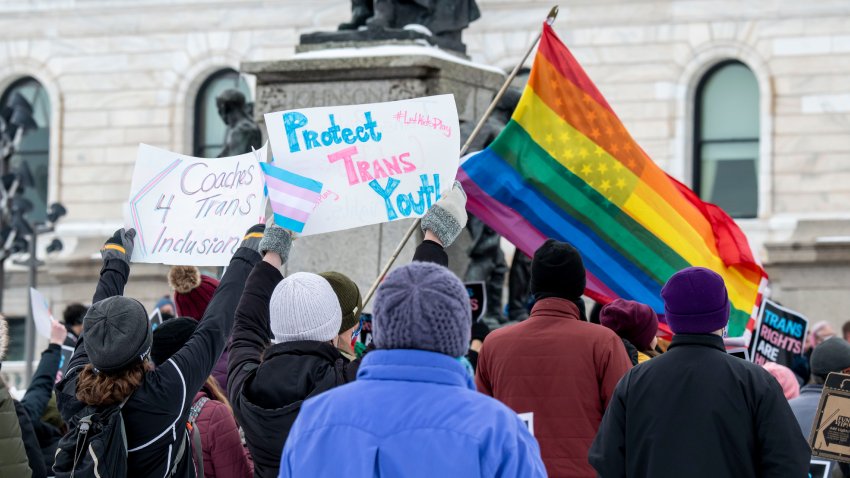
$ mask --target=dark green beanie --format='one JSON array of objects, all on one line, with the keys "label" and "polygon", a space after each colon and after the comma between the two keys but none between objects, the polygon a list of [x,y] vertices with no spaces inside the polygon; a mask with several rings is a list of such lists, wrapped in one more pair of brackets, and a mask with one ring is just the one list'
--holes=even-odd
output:
[{"label": "dark green beanie", "polygon": [[329,282],[339,301],[342,312],[342,320],[339,333],[341,333],[352,328],[358,323],[363,307],[361,295],[358,287],[352,280],[343,274],[336,272],[324,272],[319,275]]}]

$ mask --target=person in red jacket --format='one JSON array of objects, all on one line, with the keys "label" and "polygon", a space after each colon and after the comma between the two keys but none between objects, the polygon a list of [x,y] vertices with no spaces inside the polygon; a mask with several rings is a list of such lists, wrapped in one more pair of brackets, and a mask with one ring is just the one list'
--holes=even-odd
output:
[{"label": "person in red jacket", "polygon": [[590,478],[597,476],[588,462],[588,451],[619,379],[631,368],[631,362],[619,337],[610,329],[584,321],[582,296],[586,282],[584,265],[578,251],[569,244],[549,239],[535,252],[531,269],[531,291],[536,301],[529,317],[526,321],[491,332],[485,341],[479,355],[476,382],[478,390],[501,401],[520,414],[531,414],[530,426],[539,443],[544,464],[550,477]]},{"label": "person in red jacket", "polygon": [[[200,432],[203,461],[203,478],[253,478],[253,462],[248,451],[242,444],[240,434],[229,403],[217,380],[211,375],[193,400],[193,407],[201,408],[195,422]],[[158,366],[166,361],[175,353],[182,348],[191,337],[199,323],[190,317],[178,317],[164,322],[154,331],[151,352],[151,360]]]}]

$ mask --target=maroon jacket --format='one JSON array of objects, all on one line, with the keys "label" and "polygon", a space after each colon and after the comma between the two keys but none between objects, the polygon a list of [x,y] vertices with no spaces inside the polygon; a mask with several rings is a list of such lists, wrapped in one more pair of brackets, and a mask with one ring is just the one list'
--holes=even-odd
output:
[{"label": "maroon jacket", "polygon": [[543,460],[550,477],[592,478],[597,475],[588,462],[588,452],[596,434],[605,410],[619,380],[632,366],[619,337],[609,329],[579,320],[579,308],[566,299],[548,298],[538,301],[526,321],[494,331],[488,335],[480,352],[476,377],[477,390],[501,401],[518,413],[533,413],[533,433],[539,443]]},{"label": "maroon jacket", "polygon": [[201,433],[201,440],[204,464],[204,478],[253,478],[253,463],[247,450],[242,444],[240,436],[236,423],[232,414],[224,404],[216,400],[203,389],[194,397],[193,404],[202,397],[206,396],[210,399],[203,407],[195,422]]}]

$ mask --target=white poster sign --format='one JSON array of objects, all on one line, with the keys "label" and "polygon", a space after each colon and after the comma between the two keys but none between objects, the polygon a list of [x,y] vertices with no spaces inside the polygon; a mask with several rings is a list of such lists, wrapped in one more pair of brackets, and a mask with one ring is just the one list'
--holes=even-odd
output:
[{"label": "white poster sign", "polygon": [[135,228],[137,233],[132,258],[134,262],[205,266],[222,266],[227,264],[239,245],[246,230],[261,220],[265,211],[264,179],[258,161],[264,161],[267,153],[267,145],[255,152],[225,158],[195,158],[140,143],[128,204],[125,213],[125,226]]},{"label": "white poster sign", "polygon": [[451,187],[458,169],[460,136],[458,119],[453,94],[390,102],[348,106],[309,108],[270,113],[264,115],[276,166],[323,185],[315,206],[303,228],[302,235],[310,235],[409,218],[421,217],[440,197],[440,192]]},{"label": "white poster sign", "polygon": [[37,333],[45,338],[50,339],[51,335],[51,322],[53,318],[49,308],[49,304],[45,297],[37,290],[33,288],[30,288],[30,297],[32,305],[33,317]]}]

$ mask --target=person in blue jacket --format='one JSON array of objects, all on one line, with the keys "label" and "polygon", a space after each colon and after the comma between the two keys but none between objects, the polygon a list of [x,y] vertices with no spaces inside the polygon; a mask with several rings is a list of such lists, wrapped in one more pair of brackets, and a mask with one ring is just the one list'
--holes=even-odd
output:
[{"label": "person in blue jacket", "polygon": [[[471,334],[471,315],[468,295],[461,281],[442,265],[415,261],[390,273],[378,289],[373,311],[373,339],[376,349],[364,357],[354,382],[335,388],[305,402],[285,444],[281,460],[279,477],[336,476],[343,469],[348,476],[369,477],[546,477],[537,442],[517,415],[505,405],[476,391],[473,380],[460,358],[467,352]],[[444,209],[430,215],[439,217],[438,226],[423,224],[427,239],[441,246],[452,242],[455,228],[443,226],[465,223],[465,214],[459,209],[452,211]]]}]

